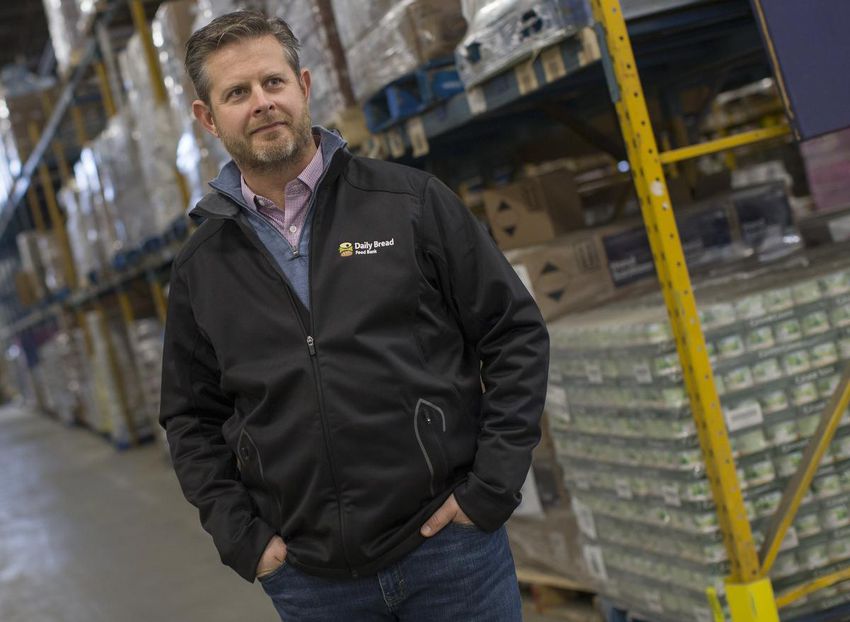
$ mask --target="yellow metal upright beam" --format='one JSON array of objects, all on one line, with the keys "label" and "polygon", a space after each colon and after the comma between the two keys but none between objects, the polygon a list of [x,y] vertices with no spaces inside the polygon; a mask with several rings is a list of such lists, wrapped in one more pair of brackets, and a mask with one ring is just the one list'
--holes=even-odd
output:
[{"label": "yellow metal upright beam", "polygon": [[812,481],[850,403],[850,365],[844,369],[841,379],[835,392],[822,413],[819,426],[806,447],[800,466],[784,490],[780,503],[769,523],[760,555],[762,561],[761,574],[767,576],[779,552],[782,542],[796,515],[797,511],[810,487]]},{"label": "yellow metal upright beam", "polygon": [[[727,431],[713,376],[689,275],[670,201],[661,162],[625,22],[618,0],[592,0],[594,15],[602,28],[610,60],[611,88],[627,149],[657,272],[675,337],[692,411],[696,424],[726,549],[731,562],[730,584],[751,584],[759,578],[759,562],[737,475]],[[763,589],[749,592],[749,604],[757,602],[759,618],[739,616],[740,620],[757,619],[761,622],[772,622],[778,619],[772,597],[766,607]]]},{"label": "yellow metal upright beam", "polygon": [[[76,270],[65,225],[65,221],[58,204],[51,176],[46,164],[43,162],[38,165],[38,174],[47,205],[50,224],[53,234],[62,256],[66,285],[69,289],[74,287],[76,283]],[[40,138],[40,133],[35,123],[31,121],[28,128],[31,141],[36,144]]]},{"label": "yellow metal upright beam", "polygon": [[165,89],[163,77],[156,50],[147,21],[143,3],[139,0],[128,0],[130,7],[135,28],[140,37],[145,53],[147,65],[151,80],[151,84],[156,104],[163,105],[167,103],[167,95]]}]

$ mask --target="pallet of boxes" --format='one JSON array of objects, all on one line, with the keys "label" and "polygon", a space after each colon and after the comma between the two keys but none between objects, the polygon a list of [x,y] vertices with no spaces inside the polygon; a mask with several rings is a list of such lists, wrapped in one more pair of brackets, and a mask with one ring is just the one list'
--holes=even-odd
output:
[{"label": "pallet of boxes", "polygon": [[[570,159],[528,166],[512,183],[487,188],[480,194],[491,233],[537,301],[552,336],[552,354],[542,442],[536,450],[522,508],[508,525],[520,575],[542,584],[569,581],[591,590],[641,604],[638,610],[654,621],[659,611],[675,615],[702,615],[703,588],[715,584],[710,577],[722,577],[722,560],[712,561],[703,569],[657,563],[648,551],[671,543],[647,539],[623,541],[627,533],[651,533],[641,520],[672,515],[678,508],[663,508],[666,499],[673,503],[673,483],[666,498],[659,487],[664,477],[655,473],[639,481],[631,471],[637,466],[663,471],[669,456],[670,468],[699,473],[701,456],[686,401],[675,402],[677,418],[662,414],[665,406],[642,401],[619,386],[625,383],[613,370],[622,361],[634,362],[627,375],[639,393],[679,363],[674,344],[662,338],[666,348],[648,361],[627,358],[630,341],[623,335],[605,332],[634,327],[648,331],[648,342],[635,343],[635,353],[654,348],[653,333],[668,330],[644,224],[638,216],[611,219],[601,226],[585,227],[594,210],[583,180],[589,177]],[[695,201],[693,188],[677,188],[677,221],[690,267],[699,278],[710,281],[716,271],[727,271],[726,281],[744,289],[754,285],[765,261],[801,261],[793,253],[799,249],[786,186],[777,181],[732,188],[727,181]],[[700,541],[680,543],[688,554],[723,556],[723,548],[714,530]],[[664,581],[699,586],[699,596],[688,598],[644,578],[662,575]],[[729,404],[734,421],[743,420],[741,430],[750,429],[751,403],[746,398]],[[805,387],[816,399],[831,386],[835,379],[825,371]],[[829,356],[821,342],[811,342],[805,356]],[[747,372],[730,368],[728,388],[737,389],[738,375]],[[775,496],[772,488],[768,499],[752,500],[760,514]],[[786,368],[780,353],[769,362],[779,374]],[[673,386],[658,386],[659,395],[672,398]],[[709,520],[714,510],[708,506],[695,520]],[[811,429],[796,432],[787,442],[796,442]],[[803,332],[802,322],[815,323],[816,317],[795,318]],[[706,487],[696,505],[708,504]],[[642,463],[644,451],[659,461]],[[753,461],[753,479],[762,466]],[[739,282],[743,273],[751,275],[742,286]],[[778,342],[764,345],[771,353]],[[789,359],[788,373],[797,373]],[[658,555],[677,554],[665,548]],[[680,466],[675,460],[692,460]]]}]

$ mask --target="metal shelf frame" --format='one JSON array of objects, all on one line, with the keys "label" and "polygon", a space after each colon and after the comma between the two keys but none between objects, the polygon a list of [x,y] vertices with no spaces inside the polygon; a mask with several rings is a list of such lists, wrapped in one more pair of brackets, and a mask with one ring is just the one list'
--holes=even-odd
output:
[{"label": "metal shelf frame", "polygon": [[[701,325],[666,183],[663,165],[789,134],[788,126],[765,130],[760,130],[663,153],[658,150],[628,31],[619,0],[592,0],[594,15],[598,23],[603,63],[625,142],[658,276],[674,334],[719,521],[732,571],[726,582],[726,598],[732,622],[779,622],[778,609],[810,593],[850,578],[850,571],[845,570],[823,577],[776,597],[768,574],[783,539],[850,402],[850,368],[845,371],[834,395],[823,411],[819,427],[807,447],[799,470],[785,490],[780,505],[772,519],[760,555],[755,545],[740,486]],[[723,621],[723,612],[716,594],[708,590],[716,620]]]}]

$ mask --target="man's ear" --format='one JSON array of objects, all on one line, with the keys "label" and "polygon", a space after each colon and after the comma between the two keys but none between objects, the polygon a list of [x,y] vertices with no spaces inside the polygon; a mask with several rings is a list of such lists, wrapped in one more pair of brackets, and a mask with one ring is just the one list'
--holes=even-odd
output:
[{"label": "man's ear", "polygon": [[193,100],[192,107],[193,114],[205,130],[217,138],[219,137],[211,110],[211,108],[201,100]]},{"label": "man's ear", "polygon": [[302,69],[299,80],[302,92],[304,93],[305,99],[309,102],[310,93],[311,85],[311,75],[308,69]]}]

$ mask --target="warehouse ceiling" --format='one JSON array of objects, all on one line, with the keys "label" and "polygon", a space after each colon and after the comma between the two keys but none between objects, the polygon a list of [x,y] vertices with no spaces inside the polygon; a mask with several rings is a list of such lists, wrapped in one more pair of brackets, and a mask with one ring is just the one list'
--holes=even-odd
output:
[{"label": "warehouse ceiling", "polygon": [[49,42],[49,33],[42,0],[7,0],[0,5],[0,67],[16,62],[25,64],[31,71],[36,72],[41,58],[46,46]]},{"label": "warehouse ceiling", "polygon": [[[43,0],[5,0],[0,3],[0,69],[12,63],[25,65],[32,73],[52,74],[56,71]],[[128,0],[110,0],[98,2],[101,13],[105,12],[107,6],[114,6],[114,12],[109,27],[113,46],[120,50],[134,30]],[[141,0],[149,22],[163,0]]]}]

